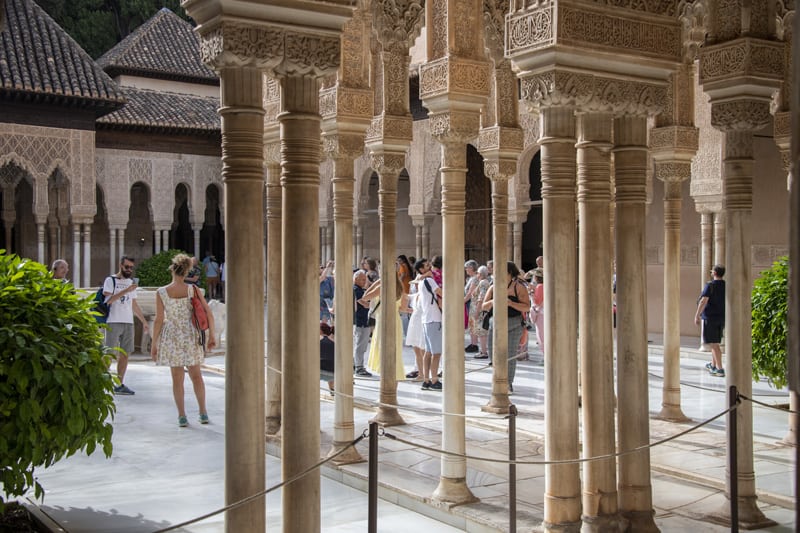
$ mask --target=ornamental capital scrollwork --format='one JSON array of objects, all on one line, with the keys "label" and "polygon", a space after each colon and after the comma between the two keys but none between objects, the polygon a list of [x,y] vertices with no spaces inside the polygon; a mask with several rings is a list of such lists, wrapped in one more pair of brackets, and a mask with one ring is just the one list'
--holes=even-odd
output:
[{"label": "ornamental capital scrollwork", "polygon": [[497,152],[518,153],[522,153],[524,136],[523,129],[497,126],[483,128],[479,131],[477,147],[479,151],[485,156],[489,153]]},{"label": "ornamental capital scrollwork", "polygon": [[791,136],[791,112],[787,111],[785,112],[778,112],[774,114],[774,136],[777,138]]},{"label": "ornamental capital scrollwork", "polygon": [[516,176],[517,170],[517,158],[495,158],[489,157],[484,160],[484,172],[488,178],[494,181],[509,181]]},{"label": "ornamental capital scrollwork", "polygon": [[490,66],[487,62],[459,59],[447,56],[421,65],[419,70],[420,74],[419,96],[421,100],[427,101],[438,96],[448,95],[452,99],[468,101],[475,101],[484,99],[489,95],[492,76]]},{"label": "ornamental capital scrollwork", "polygon": [[694,127],[684,126],[665,126],[651,129],[649,136],[649,143],[651,151],[655,152],[659,152],[663,151],[667,152],[678,151],[695,153],[698,149],[699,145],[699,129]]},{"label": "ornamental capital scrollwork", "polygon": [[282,27],[269,25],[256,25],[224,21],[213,29],[201,34],[200,54],[203,61],[216,69],[228,67],[246,67],[262,69],[268,71],[276,77],[300,75],[312,75],[317,76],[336,71],[340,58],[340,43],[339,36],[292,31]]},{"label": "ornamental capital scrollwork", "polygon": [[483,14],[485,33],[485,46],[488,52],[488,56],[496,63],[503,60],[505,49],[505,21],[506,15],[509,11],[509,6],[510,0],[483,0]]},{"label": "ornamental capital scrollwork", "polygon": [[406,54],[420,33],[425,13],[424,2],[420,0],[371,0],[374,29],[384,50]]},{"label": "ornamental capital scrollwork", "polygon": [[323,147],[323,153],[327,156],[334,159],[343,158],[356,159],[364,154],[364,139],[363,135],[355,134],[333,133],[325,133],[322,135]]},{"label": "ornamental capital scrollwork", "polygon": [[722,131],[752,131],[760,129],[767,125],[771,118],[769,106],[769,102],[765,100],[738,99],[724,102],[712,102],[711,109],[711,122],[712,126]]},{"label": "ornamental capital scrollwork", "polygon": [[700,64],[699,73],[700,83],[707,86],[737,78],[757,77],[763,83],[767,80],[772,80],[771,87],[782,80],[784,76],[784,47],[783,43],[750,38],[742,38],[716,45],[704,47],[700,50]]},{"label": "ornamental capital scrollwork", "polygon": [[371,122],[366,131],[366,140],[368,144],[381,143],[388,142],[392,144],[402,143],[403,144],[410,144],[413,137],[413,121],[411,116],[398,116],[385,114],[381,114],[373,117]]},{"label": "ornamental capital scrollwork", "polygon": [[280,149],[280,141],[274,142],[264,143],[264,165],[273,164],[280,164],[281,160]]},{"label": "ornamental capital scrollwork", "polygon": [[569,107],[582,105],[591,98],[593,78],[591,75],[557,70],[553,70],[543,73],[525,76],[521,80],[521,99],[531,111],[537,111],[543,107],[560,106]]},{"label": "ornamental capital scrollwork", "polygon": [[669,160],[664,161],[655,161],[655,177],[660,180],[666,183],[680,183],[687,180],[691,177],[691,161]]},{"label": "ornamental capital scrollwork", "polygon": [[471,142],[477,137],[480,125],[480,116],[478,113],[470,112],[447,111],[445,112],[435,113],[429,114],[429,127],[431,135],[441,143],[461,143],[465,144]]},{"label": "ornamental capital scrollwork", "polygon": [[370,152],[370,165],[380,176],[399,176],[400,172],[406,167],[406,152],[392,152],[380,151]]}]

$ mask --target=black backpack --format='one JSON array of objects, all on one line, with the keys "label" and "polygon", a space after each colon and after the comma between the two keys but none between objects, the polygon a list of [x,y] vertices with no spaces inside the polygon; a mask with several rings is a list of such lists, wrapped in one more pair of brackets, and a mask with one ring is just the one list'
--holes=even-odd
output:
[{"label": "black backpack", "polygon": [[[95,317],[98,323],[106,323],[110,312],[111,305],[105,302],[104,289],[104,284],[96,291],[94,298],[95,305],[94,309],[97,314]],[[116,284],[116,276],[111,276],[114,289]]]}]

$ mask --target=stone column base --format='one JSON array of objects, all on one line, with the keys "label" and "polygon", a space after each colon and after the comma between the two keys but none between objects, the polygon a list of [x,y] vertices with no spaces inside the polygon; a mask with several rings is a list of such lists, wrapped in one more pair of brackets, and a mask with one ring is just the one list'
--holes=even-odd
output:
[{"label": "stone column base", "polygon": [[488,404],[481,407],[481,411],[496,414],[509,414],[509,409],[512,404],[509,399],[508,394],[501,394],[493,394]]},{"label": "stone column base", "polygon": [[[766,517],[763,513],[757,506],[755,497],[740,497],[738,513],[739,519],[739,528],[750,530],[760,529],[777,525],[776,522]],[[726,527],[731,527],[730,499],[726,497],[726,503],[715,511],[703,517]]]},{"label": "stone column base", "polygon": [[375,422],[382,426],[387,427],[401,425],[406,425],[405,421],[399,413],[396,408],[386,407],[379,407],[375,417],[371,418],[371,422]]},{"label": "stone column base", "polygon": [[440,481],[432,496],[433,501],[453,506],[478,502],[479,498],[475,497],[467,485],[465,478],[454,479],[450,478],[440,477]]},{"label": "stone column base", "polygon": [[547,522],[543,522],[542,527],[543,531],[550,533],[579,533],[581,530],[582,522],[576,522],[553,524]]},{"label": "stone column base", "polygon": [[593,517],[589,517],[585,515],[582,518],[583,525],[581,529],[582,533],[607,533],[618,532],[622,533],[628,531],[639,531],[634,529],[629,529],[628,521],[619,514],[613,514],[609,515],[601,515]]},{"label": "stone column base", "polygon": [[335,464],[339,466],[341,465],[365,462],[365,460],[357,450],[350,442],[341,442],[343,443],[333,442],[327,457],[330,457],[345,448],[348,449],[331,461]]},{"label": "stone column base", "polygon": [[662,408],[658,415],[654,415],[653,418],[672,422],[690,422],[691,418],[687,417],[681,410],[680,406],[668,406],[662,405]]},{"label": "stone column base", "polygon": [[621,513],[624,518],[629,522],[628,531],[639,533],[658,533],[660,530],[655,523],[654,519],[655,511],[631,511],[627,512],[623,511]]}]

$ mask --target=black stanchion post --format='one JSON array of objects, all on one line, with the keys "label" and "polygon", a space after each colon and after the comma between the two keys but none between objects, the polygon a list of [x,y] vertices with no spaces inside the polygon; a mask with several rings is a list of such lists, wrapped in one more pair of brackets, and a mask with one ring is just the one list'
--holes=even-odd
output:
[{"label": "black stanchion post", "polygon": [[516,464],[513,463],[516,459],[516,418],[517,412],[516,405],[509,405],[509,426],[508,430],[509,436],[509,524],[509,532],[516,533]]},{"label": "black stanchion post", "polygon": [[738,453],[737,430],[737,413],[734,407],[739,403],[737,386],[733,385],[729,387],[729,406],[732,410],[728,414],[728,443],[729,493],[730,499],[731,533],[738,533],[739,529],[738,516]]},{"label": "black stanchion post", "polygon": [[369,422],[369,453],[368,476],[368,533],[377,533],[377,514],[378,492],[378,424],[375,422]]}]

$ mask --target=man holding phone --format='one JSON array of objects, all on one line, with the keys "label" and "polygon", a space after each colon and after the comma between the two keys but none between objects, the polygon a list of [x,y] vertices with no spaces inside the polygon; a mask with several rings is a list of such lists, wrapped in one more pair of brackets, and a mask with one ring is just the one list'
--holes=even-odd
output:
[{"label": "man holding phone", "polygon": [[137,296],[138,278],[132,278],[135,263],[133,258],[123,255],[120,261],[120,269],[116,274],[108,277],[104,280],[103,293],[106,298],[105,302],[111,307],[107,321],[108,328],[105,333],[105,346],[112,348],[120,347],[122,351],[115,354],[117,361],[117,371],[120,381],[120,385],[114,387],[114,394],[131,395],[136,393],[124,384],[124,376],[128,363],[128,354],[134,351],[134,326],[133,319],[134,313],[142,324],[144,333],[149,333],[149,328],[146,320],[136,300]]}]

